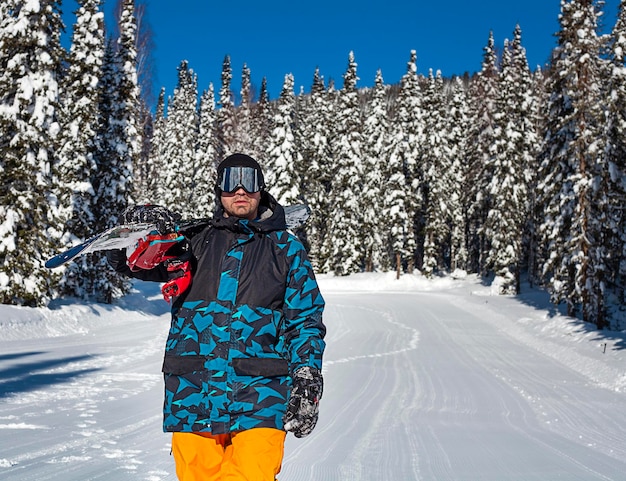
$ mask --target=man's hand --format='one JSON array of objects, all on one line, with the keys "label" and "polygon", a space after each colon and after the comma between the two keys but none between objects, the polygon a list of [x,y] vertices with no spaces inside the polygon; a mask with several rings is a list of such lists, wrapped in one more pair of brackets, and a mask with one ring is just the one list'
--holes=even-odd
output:
[{"label": "man's hand", "polygon": [[305,437],[313,431],[318,419],[319,408],[318,403],[321,398],[323,389],[323,380],[321,372],[315,368],[306,366],[298,369],[293,375],[293,382],[291,394],[288,402],[287,411],[283,417],[284,429],[293,433],[298,438]]},{"label": "man's hand", "polygon": [[159,234],[167,234],[175,231],[175,223],[182,218],[179,214],[175,213],[162,206],[156,205],[134,205],[127,208],[121,215],[121,224],[132,223],[155,223]]}]

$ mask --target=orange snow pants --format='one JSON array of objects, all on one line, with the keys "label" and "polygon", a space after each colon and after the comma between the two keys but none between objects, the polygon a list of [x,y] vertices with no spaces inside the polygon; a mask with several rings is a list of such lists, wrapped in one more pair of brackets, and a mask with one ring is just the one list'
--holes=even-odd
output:
[{"label": "orange snow pants", "polygon": [[284,443],[286,435],[285,431],[269,428],[256,428],[228,434],[214,435],[207,433],[172,433],[172,451],[176,465],[176,473],[179,481],[274,481],[281,468],[284,451]]}]

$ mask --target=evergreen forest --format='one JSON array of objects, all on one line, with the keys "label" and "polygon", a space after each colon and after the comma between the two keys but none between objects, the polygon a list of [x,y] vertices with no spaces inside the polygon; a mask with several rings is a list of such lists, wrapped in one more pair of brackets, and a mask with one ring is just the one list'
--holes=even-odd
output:
[{"label": "evergreen forest", "polygon": [[361,272],[392,271],[398,276],[415,273],[428,277],[472,272],[496,284],[503,295],[516,295],[524,280],[548,290],[554,303],[566,306],[568,313],[602,328],[613,328],[626,296],[626,0],[621,1],[615,25],[601,35],[602,0],[562,0],[555,48],[547,66],[529,68],[520,25],[512,26],[511,37],[499,46],[487,31],[480,72],[446,78],[438,71],[418,75],[416,51],[407,52],[406,72],[398,84],[387,84],[379,70],[372,88],[358,87],[358,60],[349,52],[342,84],[326,83],[322,72],[312,72],[310,92],[294,92],[294,76],[286,73],[280,96],[270,100],[264,78],[257,90],[246,65],[241,68],[241,91],[232,92],[233,69],[228,54],[224,58],[220,83],[201,88],[192,67],[183,59],[179,65],[177,86],[172,93],[161,89],[154,106],[148,103],[141,81],[142,46],[135,0],[119,0],[118,36],[107,35],[100,0],[79,0],[69,49],[61,45],[62,24],[60,0],[3,0],[0,6],[0,303],[43,307],[52,299],[69,296],[109,303],[128,292],[130,283],[113,273],[102,254],[90,254],[51,272],[43,263],[55,253],[117,223],[126,206],[138,203],[161,204],[187,218],[211,216],[215,205],[215,169],[221,158],[240,151],[257,158],[264,168],[269,192],[284,205],[305,202],[313,209],[311,219],[296,233],[304,241],[317,272],[343,276]]}]

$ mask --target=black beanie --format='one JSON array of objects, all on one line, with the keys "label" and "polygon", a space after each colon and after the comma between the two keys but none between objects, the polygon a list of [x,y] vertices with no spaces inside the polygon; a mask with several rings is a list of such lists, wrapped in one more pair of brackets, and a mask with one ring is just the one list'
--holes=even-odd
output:
[{"label": "black beanie", "polygon": [[250,167],[256,169],[259,173],[259,180],[261,187],[265,187],[263,172],[258,162],[250,156],[240,153],[235,153],[224,159],[217,167],[217,184],[219,185],[224,169],[228,167]]}]

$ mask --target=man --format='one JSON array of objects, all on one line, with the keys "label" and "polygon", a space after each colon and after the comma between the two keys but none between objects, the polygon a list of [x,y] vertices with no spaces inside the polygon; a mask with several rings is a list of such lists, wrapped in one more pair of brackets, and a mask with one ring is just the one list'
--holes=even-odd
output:
[{"label": "man", "polygon": [[[163,367],[165,381],[164,430],[172,433],[172,449],[179,481],[236,480],[273,481],[281,468],[286,430],[302,438],[315,428],[323,383],[321,369],[325,330],[322,318],[324,303],[304,247],[294,235],[287,232],[283,209],[266,190],[262,171],[255,159],[243,154],[233,154],[218,165],[216,193],[219,199],[218,208],[210,224],[199,231],[186,233],[187,243],[179,243],[176,248],[185,247],[179,258],[169,259],[150,270],[131,270],[122,251],[111,251],[109,261],[117,271],[145,280],[176,283],[186,274],[191,273],[184,282],[175,285],[172,307],[172,322],[167,342]],[[168,222],[174,218],[155,207],[155,219],[142,212],[141,220]],[[126,213],[126,220],[135,220],[132,210]]]}]

